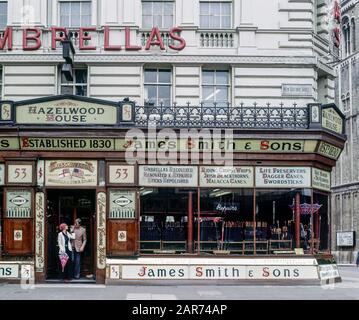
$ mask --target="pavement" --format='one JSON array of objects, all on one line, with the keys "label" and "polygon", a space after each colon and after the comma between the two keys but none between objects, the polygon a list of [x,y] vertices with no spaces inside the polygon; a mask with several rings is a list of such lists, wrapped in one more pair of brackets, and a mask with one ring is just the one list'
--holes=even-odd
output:
[{"label": "pavement", "polygon": [[23,287],[18,284],[0,284],[0,300],[118,300],[359,300],[359,267],[348,265],[346,266],[339,266],[339,271],[342,277],[342,282],[328,285],[287,285],[223,285],[219,286],[215,285],[198,285],[198,283],[191,285],[117,285],[75,284],[65,284],[61,283],[45,284]]}]

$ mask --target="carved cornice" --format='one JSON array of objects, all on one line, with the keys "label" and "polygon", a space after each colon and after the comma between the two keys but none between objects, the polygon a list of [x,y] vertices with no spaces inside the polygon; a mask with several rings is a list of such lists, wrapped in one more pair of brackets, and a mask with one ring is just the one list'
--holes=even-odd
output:
[{"label": "carved cornice", "polygon": [[[296,65],[316,65],[316,56],[295,56],[291,57],[285,56],[279,56],[275,57],[271,56],[263,56],[215,55],[211,56],[207,55],[189,55],[153,54],[149,55],[145,54],[132,55],[124,54],[77,54],[75,58],[75,62],[80,63],[207,63],[246,64],[272,64],[281,65],[285,64]],[[8,53],[4,54],[0,54],[0,63],[10,63],[14,62],[19,63],[23,63],[30,62],[34,64],[43,63],[61,63],[64,61],[61,54],[41,54],[37,55],[31,54],[19,54]]]}]

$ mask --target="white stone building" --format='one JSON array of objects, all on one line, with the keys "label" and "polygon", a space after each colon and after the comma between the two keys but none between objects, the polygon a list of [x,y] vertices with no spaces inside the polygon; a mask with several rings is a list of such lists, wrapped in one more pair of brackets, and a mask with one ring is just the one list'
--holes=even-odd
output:
[{"label": "white stone building", "polygon": [[337,65],[336,94],[336,104],[346,116],[346,129],[347,141],[342,154],[337,164],[332,173],[332,211],[335,218],[333,225],[332,249],[339,262],[346,263],[354,263],[357,256],[359,245],[359,240],[357,236],[352,245],[348,246],[338,246],[337,241],[336,232],[359,232],[359,200],[358,196],[359,192],[359,169],[358,158],[359,154],[358,143],[358,124],[357,119],[358,115],[359,87],[359,66],[358,62],[359,56],[359,36],[358,29],[359,1],[355,0],[351,1],[346,0],[341,2],[342,18],[342,31],[341,62]]},{"label": "white stone building", "polygon": [[[196,104],[203,102],[227,102],[231,104],[262,105],[269,103],[276,105],[283,101],[284,105],[332,102],[334,97],[334,72],[328,63],[332,58],[329,48],[332,36],[327,19],[332,10],[333,1],[319,0],[296,1],[280,0],[205,0],[159,0],[155,1],[125,0],[60,1],[56,0],[0,1],[1,28],[8,26],[12,28],[12,50],[9,50],[9,38],[2,40],[0,53],[1,79],[1,99],[6,100],[21,100],[65,93],[73,93],[86,96],[117,101],[127,97],[142,105],[146,99],[159,103]],[[76,49],[75,63],[76,80],[70,84],[60,78],[62,60],[60,42],[56,42],[56,49],[52,49],[52,27],[67,27],[71,32]],[[183,50],[173,50],[168,47],[172,40],[168,34],[171,27],[179,27],[181,37],[186,41]],[[150,46],[149,51],[144,48],[153,26],[158,26],[163,39],[164,49],[159,44]],[[129,45],[143,47],[130,50],[125,49],[125,27],[129,27]],[[92,28],[83,30],[85,50],[79,50],[80,35],[79,27]],[[24,44],[24,28],[38,28],[25,31],[28,38]],[[41,44],[29,38],[38,36]],[[121,44],[121,49],[112,47]],[[105,48],[106,40],[110,50]]]}]

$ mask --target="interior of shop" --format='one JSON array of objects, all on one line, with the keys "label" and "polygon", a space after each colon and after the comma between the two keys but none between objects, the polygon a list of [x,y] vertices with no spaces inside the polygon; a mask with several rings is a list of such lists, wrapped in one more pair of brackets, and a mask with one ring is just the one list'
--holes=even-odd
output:
[{"label": "interior of shop", "polygon": [[211,254],[221,253],[247,255],[256,254],[265,254],[290,253],[296,248],[295,203],[297,194],[299,193],[300,207],[300,245],[304,253],[327,249],[326,239],[319,239],[320,235],[327,231],[323,225],[327,223],[327,194],[315,195],[311,202],[311,190],[284,189],[272,190],[256,190],[256,195],[254,200],[254,189],[200,189],[200,201],[198,206],[197,190],[169,188],[142,188],[140,206],[140,250],[142,254],[171,253],[188,253]]}]

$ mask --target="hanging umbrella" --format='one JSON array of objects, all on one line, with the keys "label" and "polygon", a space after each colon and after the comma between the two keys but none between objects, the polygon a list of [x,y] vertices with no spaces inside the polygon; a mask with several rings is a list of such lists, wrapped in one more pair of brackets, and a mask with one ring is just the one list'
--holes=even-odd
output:
[{"label": "hanging umbrella", "polygon": [[[316,213],[322,206],[323,205],[317,204],[313,204],[313,205],[305,203],[301,203],[303,204],[300,204],[300,213],[305,215],[307,214]],[[288,206],[294,211],[295,209],[295,204],[293,204]]]},{"label": "hanging umbrella", "polygon": [[59,258],[61,263],[62,268],[62,272],[64,272],[64,269],[69,258],[69,256],[65,253],[61,253],[63,254],[59,254]]}]

